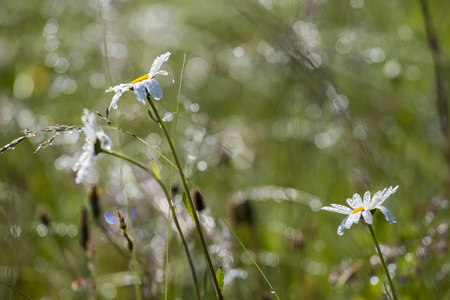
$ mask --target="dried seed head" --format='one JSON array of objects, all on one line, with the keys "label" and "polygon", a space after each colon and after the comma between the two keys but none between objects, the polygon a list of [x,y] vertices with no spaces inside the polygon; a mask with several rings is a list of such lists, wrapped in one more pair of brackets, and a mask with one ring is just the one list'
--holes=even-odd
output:
[{"label": "dried seed head", "polygon": [[98,218],[100,215],[100,193],[97,187],[94,185],[90,191],[89,194],[89,200],[91,207],[91,211],[93,216],[95,220],[98,220]]},{"label": "dried seed head", "polygon": [[236,225],[241,223],[245,223],[251,226],[254,222],[254,214],[252,206],[250,202],[251,201],[247,199],[241,203],[238,204],[233,202],[230,208],[230,213],[233,221]]},{"label": "dried seed head", "polygon": [[88,212],[86,208],[83,208],[83,209],[80,216],[80,242],[82,247],[86,250],[88,249],[89,234],[88,225]]},{"label": "dried seed head", "polygon": [[38,217],[41,223],[44,225],[48,227],[51,222],[46,212],[42,209],[38,211]]},{"label": "dried seed head", "polygon": [[131,254],[132,250],[133,252],[134,246],[133,242],[131,238],[128,234],[127,232],[125,235],[125,237],[127,240],[127,245],[130,252]]},{"label": "dried seed head", "polygon": [[193,202],[195,210],[199,212],[203,211],[205,208],[205,203],[204,199],[202,195],[198,190],[194,190],[193,200],[194,200]]},{"label": "dried seed head", "polygon": [[173,184],[175,185],[172,185],[171,190],[172,197],[176,196],[179,192],[179,186],[177,184]]},{"label": "dried seed head", "polygon": [[122,230],[126,230],[125,218],[124,217],[123,213],[120,212],[118,208],[117,210],[118,218],[120,227]]}]

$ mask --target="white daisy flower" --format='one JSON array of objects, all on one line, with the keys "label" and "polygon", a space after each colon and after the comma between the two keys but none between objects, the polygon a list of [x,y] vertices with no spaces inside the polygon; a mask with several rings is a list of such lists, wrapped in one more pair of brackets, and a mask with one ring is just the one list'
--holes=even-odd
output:
[{"label": "white daisy flower", "polygon": [[100,147],[106,150],[111,150],[111,141],[107,134],[102,130],[97,130],[96,126],[95,115],[94,113],[90,113],[88,109],[84,109],[84,114],[82,117],[82,121],[84,125],[82,129],[86,137],[86,142],[83,147],[83,152],[73,167],[73,171],[77,172],[76,183],[78,184],[84,181],[92,168],[97,153],[96,148],[97,141],[100,141]]},{"label": "white daisy flower", "polygon": [[350,208],[339,204],[332,204],[329,206],[322,207],[321,209],[346,215],[348,215],[341,223],[337,232],[339,235],[343,235],[343,229],[349,229],[354,224],[358,223],[361,216],[367,224],[372,224],[373,220],[371,211],[378,209],[384,214],[387,221],[391,224],[396,223],[395,219],[391,212],[386,207],[382,206],[383,202],[392,194],[396,192],[399,186],[393,187],[391,186],[375,193],[371,200],[370,192],[365,192],[363,200],[359,194],[354,194],[352,198],[347,199],[347,202]]},{"label": "white daisy flower", "polygon": [[150,69],[149,73],[136,79],[129,83],[121,84],[107,89],[106,92],[114,92],[115,94],[108,110],[112,108],[117,109],[117,103],[119,99],[124,92],[133,90],[137,101],[142,104],[145,105],[147,99],[146,95],[147,91],[155,100],[159,100],[162,98],[163,94],[161,87],[157,81],[153,78],[157,75],[168,75],[167,71],[160,70],[162,64],[168,60],[171,54],[172,53],[168,52],[160,56],[155,59]]}]

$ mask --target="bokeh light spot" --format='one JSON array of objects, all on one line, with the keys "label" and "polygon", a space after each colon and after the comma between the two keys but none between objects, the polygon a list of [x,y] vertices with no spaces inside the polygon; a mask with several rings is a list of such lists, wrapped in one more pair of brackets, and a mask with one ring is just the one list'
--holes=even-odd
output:
[{"label": "bokeh light spot", "polygon": [[360,9],[364,7],[365,3],[365,1],[363,0],[350,0],[350,4],[353,8],[358,9]]},{"label": "bokeh light spot", "polygon": [[38,224],[36,227],[36,230],[39,236],[42,237],[46,236],[48,232],[48,227],[46,225],[42,224]]},{"label": "bokeh light spot", "polygon": [[41,274],[46,272],[48,266],[48,262],[43,258],[41,257],[37,257],[33,259],[33,266],[36,271],[36,272],[41,273]]},{"label": "bokeh light spot", "polygon": [[106,283],[101,286],[100,291],[104,298],[105,297],[107,299],[113,299],[116,297],[117,293],[117,289],[114,285],[110,283]]},{"label": "bokeh light spot", "polygon": [[375,284],[376,286],[379,282],[379,278],[376,276],[372,276],[370,279],[370,284],[374,286]]},{"label": "bokeh light spot", "polygon": [[13,89],[14,96],[19,99],[23,99],[28,97],[32,94],[34,87],[34,82],[31,76],[22,73],[15,79]]}]

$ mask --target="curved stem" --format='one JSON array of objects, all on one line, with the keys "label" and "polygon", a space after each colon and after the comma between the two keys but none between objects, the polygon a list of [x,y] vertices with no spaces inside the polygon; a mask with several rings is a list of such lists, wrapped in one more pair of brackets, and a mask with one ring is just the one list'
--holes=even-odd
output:
[{"label": "curved stem", "polygon": [[367,224],[369,228],[375,244],[381,261],[383,267],[389,282],[390,290],[391,290],[390,293],[386,290],[387,294],[392,294],[392,296],[394,300],[397,300],[396,294],[394,288],[391,277],[390,276],[380,248],[375,235],[375,234],[371,224]]},{"label": "curved stem", "polygon": [[[153,102],[147,92],[147,98],[154,113],[160,127],[163,131],[172,153],[185,190],[187,198],[191,207],[195,207],[192,200],[191,195],[189,188],[187,184],[186,176],[184,174],[173,144],[169,134]],[[197,213],[194,208],[193,210],[193,215],[196,228],[199,236],[203,251],[205,255],[207,262],[216,291],[217,296],[219,300],[223,300],[223,296],[219,286],[211,259],[209,255],[204,237],[199,221]]]},{"label": "curved stem", "polygon": [[194,266],[188,247],[187,243],[185,239],[175,213],[175,209],[171,202],[169,193],[164,185],[155,175],[150,169],[128,156],[109,150],[102,149],[99,151],[125,160],[139,167],[147,172],[159,185],[163,191],[166,197],[169,206],[172,212],[172,216],[175,223],[184,247],[188,260],[192,274],[196,291],[197,299],[201,300],[200,299],[200,293],[199,286]]}]

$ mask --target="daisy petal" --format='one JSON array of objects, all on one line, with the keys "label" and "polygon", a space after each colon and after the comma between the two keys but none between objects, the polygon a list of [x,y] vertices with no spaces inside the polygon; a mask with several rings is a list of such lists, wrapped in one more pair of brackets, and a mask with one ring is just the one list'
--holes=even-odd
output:
[{"label": "daisy petal", "polygon": [[156,100],[160,100],[163,96],[163,92],[161,87],[158,82],[155,79],[151,78],[153,79],[146,80],[145,83],[147,90],[152,97]]},{"label": "daisy petal", "polygon": [[163,75],[167,75],[167,72],[163,71],[158,72],[163,63],[169,59],[169,56],[172,54],[169,52],[166,53],[156,58],[153,63],[149,72],[149,78],[153,78],[155,75],[159,74]]},{"label": "daisy petal", "polygon": [[367,203],[370,202],[370,192],[368,191],[366,191],[363,197],[363,201],[365,205]]},{"label": "daisy petal", "polygon": [[398,184],[396,187],[392,187],[392,186],[388,188],[387,192],[383,195],[383,201],[387,199],[390,195],[394,194],[398,188]]},{"label": "daisy petal", "polygon": [[352,198],[347,199],[347,202],[351,208],[355,209],[360,207],[363,206],[362,200],[359,194],[355,193]]},{"label": "daisy petal", "polygon": [[384,214],[387,221],[389,221],[390,224],[396,223],[395,219],[393,215],[390,211],[390,210],[383,206],[379,206],[378,209]]},{"label": "daisy petal", "polygon": [[111,140],[107,134],[102,130],[98,130],[96,134],[97,138],[100,140],[101,144],[101,148],[107,150],[111,150],[112,144]]},{"label": "daisy petal", "polygon": [[337,213],[349,215],[353,211],[349,208],[345,206],[335,204],[331,204],[333,207],[326,206],[321,208],[323,210],[329,211]]},{"label": "daisy petal", "polygon": [[106,149],[111,149],[111,140],[102,129],[98,130],[96,126],[95,117],[95,113],[90,113],[88,109],[84,109],[84,115],[82,116],[82,120],[84,125],[82,129],[86,137],[85,142],[82,153],[73,167],[73,171],[77,172],[76,183],[78,184],[84,182],[87,176],[91,171],[93,167],[96,155],[96,149],[95,145],[99,140],[101,148]]},{"label": "daisy petal", "polygon": [[361,218],[361,211],[357,212],[353,214],[350,214],[346,222],[345,226],[348,230],[353,224],[357,224],[358,223],[360,218]]},{"label": "daisy petal", "polygon": [[372,215],[370,211],[364,211],[363,210],[362,215],[366,224],[372,224],[373,220],[373,219]]},{"label": "daisy petal", "polygon": [[373,198],[370,207],[370,209],[375,209],[382,205],[387,198],[394,193],[395,193],[398,188],[398,186],[397,185],[394,189],[392,186],[387,189],[386,187],[383,191],[381,191],[377,192]]},{"label": "daisy petal", "polygon": [[106,91],[107,92],[115,92],[115,94],[109,108],[109,110],[112,108],[116,109],[118,108],[117,103],[123,93],[132,89],[133,85],[129,84],[121,84],[116,86],[108,88]]},{"label": "daisy petal", "polygon": [[343,235],[343,231],[345,228],[345,224],[348,218],[347,216],[341,223],[338,228],[338,232],[337,230],[338,235]]},{"label": "daisy petal", "polygon": [[382,198],[382,191],[378,191],[373,195],[372,199],[370,208],[371,207],[372,208],[376,207],[376,206]]},{"label": "daisy petal", "polygon": [[146,103],[147,97],[146,91],[145,84],[141,82],[139,82],[134,85],[134,94],[136,98],[137,102],[138,102],[143,105],[147,104]]}]

